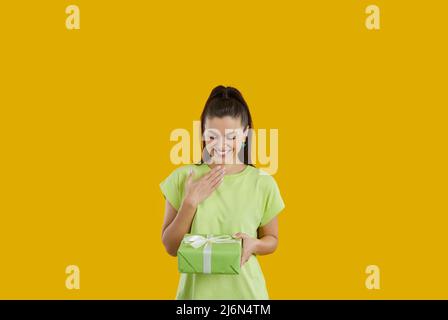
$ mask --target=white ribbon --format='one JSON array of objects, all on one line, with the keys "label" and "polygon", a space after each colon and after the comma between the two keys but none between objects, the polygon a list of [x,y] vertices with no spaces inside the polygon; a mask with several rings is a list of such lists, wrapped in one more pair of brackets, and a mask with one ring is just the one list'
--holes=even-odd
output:
[{"label": "white ribbon", "polygon": [[199,235],[192,235],[184,238],[183,242],[190,245],[196,249],[201,247],[205,244],[203,251],[203,273],[211,273],[211,263],[212,243],[236,243],[240,241],[238,239],[234,239],[228,235],[215,236],[211,235],[207,235],[206,237]]}]

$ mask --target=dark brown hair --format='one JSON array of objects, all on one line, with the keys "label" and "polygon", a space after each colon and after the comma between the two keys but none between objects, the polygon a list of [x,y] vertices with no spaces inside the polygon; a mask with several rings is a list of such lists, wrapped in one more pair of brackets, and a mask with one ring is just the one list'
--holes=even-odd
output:
[{"label": "dark brown hair", "polygon": [[[206,103],[201,115],[201,134],[203,135],[205,131],[205,123],[206,119],[216,117],[221,118],[227,116],[234,118],[240,118],[243,128],[248,127],[248,136],[244,142],[244,146],[242,149],[242,155],[238,154],[239,159],[243,158],[242,162],[248,165],[254,166],[252,165],[250,157],[250,151],[251,139],[253,124],[250,112],[247,104],[240,91],[233,87],[219,85],[212,90],[210,95],[206,102]],[[207,153],[205,146],[205,142],[204,140],[202,145],[203,149],[203,155]],[[205,163],[202,156],[200,164]]]}]

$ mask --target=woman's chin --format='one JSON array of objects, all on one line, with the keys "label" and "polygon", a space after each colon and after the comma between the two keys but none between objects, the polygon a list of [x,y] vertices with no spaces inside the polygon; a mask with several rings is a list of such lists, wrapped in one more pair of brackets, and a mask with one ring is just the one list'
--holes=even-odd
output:
[{"label": "woman's chin", "polygon": [[212,157],[215,163],[224,164],[232,164],[233,162],[233,154],[231,153],[227,154],[221,155],[216,155],[216,154]]}]

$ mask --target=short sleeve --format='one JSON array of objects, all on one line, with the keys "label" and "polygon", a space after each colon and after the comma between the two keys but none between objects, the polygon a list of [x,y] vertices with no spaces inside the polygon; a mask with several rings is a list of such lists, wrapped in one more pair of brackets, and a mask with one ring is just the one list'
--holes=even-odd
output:
[{"label": "short sleeve", "polygon": [[159,185],[164,196],[166,200],[168,200],[171,205],[178,211],[181,204],[181,200],[180,179],[180,170],[176,169],[167,177],[162,181]]},{"label": "short sleeve", "polygon": [[275,180],[272,176],[266,176],[267,180],[266,193],[264,211],[260,224],[261,227],[267,224],[285,208],[285,205],[283,200],[278,186]]}]

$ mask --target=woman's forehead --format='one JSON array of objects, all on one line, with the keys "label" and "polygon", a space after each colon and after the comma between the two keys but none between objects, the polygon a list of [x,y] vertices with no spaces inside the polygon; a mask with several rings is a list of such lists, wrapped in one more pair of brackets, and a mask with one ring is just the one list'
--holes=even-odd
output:
[{"label": "woman's forehead", "polygon": [[235,118],[230,116],[226,116],[224,117],[220,117],[206,118],[204,125],[205,129],[214,129],[219,131],[223,133],[227,133],[233,131],[239,131],[236,129],[243,129],[242,123],[241,121],[241,117],[239,117]]}]

